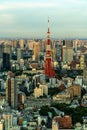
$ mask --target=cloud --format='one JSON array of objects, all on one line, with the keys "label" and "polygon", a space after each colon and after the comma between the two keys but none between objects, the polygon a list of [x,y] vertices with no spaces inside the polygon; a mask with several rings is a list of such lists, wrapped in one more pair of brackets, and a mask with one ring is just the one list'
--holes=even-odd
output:
[{"label": "cloud", "polygon": [[49,2],[25,2],[21,1],[23,2],[6,2],[2,4],[0,4],[0,10],[12,10],[10,9],[14,10],[12,9],[18,9],[31,8],[39,8],[37,7],[41,8],[45,8],[50,7],[48,8],[52,7],[56,7],[57,6],[56,3],[52,2],[48,3]]},{"label": "cloud", "polygon": [[5,1],[1,3],[0,4],[0,10],[8,10],[21,9],[25,9],[30,8],[28,9],[34,8],[32,9],[38,8],[42,8],[40,9],[45,8],[49,8],[47,9],[54,8],[66,8],[77,7],[75,6],[80,7],[78,6],[82,7],[80,6],[85,5],[87,4],[87,1],[83,0],[58,0],[60,1],[56,0],[43,0],[45,1],[37,0],[38,1],[34,0],[26,1],[28,0],[23,1],[25,0],[21,1],[23,0],[19,1],[21,0],[17,1],[16,0],[14,1]]},{"label": "cloud", "polygon": [[4,14],[0,14],[0,25],[9,25],[14,22],[14,16],[10,14],[6,14],[2,13]]},{"label": "cloud", "polygon": [[[30,36],[37,35],[35,36],[45,35],[45,34],[47,27],[47,21],[48,16],[50,17],[50,21],[51,33],[53,36],[62,35],[68,35],[69,33],[73,34],[75,31],[78,35],[78,30],[81,30],[81,31],[79,31],[81,35],[86,35],[87,33],[84,33],[84,30],[87,30],[87,17],[86,19],[87,13],[87,7],[86,9],[87,4],[87,0],[43,0],[45,1],[37,0],[4,0],[1,2],[0,0],[0,35],[1,35],[3,31],[3,35],[11,35],[11,34],[15,36],[20,35],[20,36],[25,35],[25,36],[30,35]],[[83,30],[83,34],[82,32],[82,28]],[[68,33],[68,34],[66,33],[67,31]],[[8,33],[5,33],[6,32]],[[56,34],[53,34],[54,33]]]}]

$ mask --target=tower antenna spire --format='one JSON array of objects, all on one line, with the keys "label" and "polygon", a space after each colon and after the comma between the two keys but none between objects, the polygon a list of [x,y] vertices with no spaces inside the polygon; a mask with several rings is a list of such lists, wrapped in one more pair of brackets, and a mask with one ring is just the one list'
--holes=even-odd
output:
[{"label": "tower antenna spire", "polygon": [[50,21],[48,16],[48,33],[50,33]]}]

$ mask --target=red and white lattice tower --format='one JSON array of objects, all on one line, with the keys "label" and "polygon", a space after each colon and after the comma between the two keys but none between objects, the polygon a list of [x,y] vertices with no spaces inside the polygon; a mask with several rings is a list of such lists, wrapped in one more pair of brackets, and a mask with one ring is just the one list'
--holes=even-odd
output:
[{"label": "red and white lattice tower", "polygon": [[44,74],[50,78],[54,76],[55,76],[55,74],[52,64],[52,55],[50,41],[51,43],[50,37],[50,33],[49,22],[49,18],[48,20],[48,29],[47,34],[46,47],[46,52],[45,59],[44,70]]}]

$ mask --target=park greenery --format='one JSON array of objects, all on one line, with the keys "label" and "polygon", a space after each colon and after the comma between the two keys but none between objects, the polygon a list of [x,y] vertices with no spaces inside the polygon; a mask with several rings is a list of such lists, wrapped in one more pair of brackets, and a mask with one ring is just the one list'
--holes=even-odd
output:
[{"label": "park greenery", "polygon": [[[53,106],[52,107],[54,107],[61,111],[65,113],[65,115],[70,115],[72,118],[72,123],[75,124],[78,122],[83,123],[83,117],[86,116],[87,116],[87,108],[82,106],[79,106],[75,108],[72,108],[68,105],[64,103],[56,103],[51,105]],[[51,112],[52,113],[52,117],[57,116],[58,116],[54,110],[50,107],[48,106],[45,106],[41,107],[40,111],[39,111],[41,115],[43,115],[48,116],[48,112]]]}]

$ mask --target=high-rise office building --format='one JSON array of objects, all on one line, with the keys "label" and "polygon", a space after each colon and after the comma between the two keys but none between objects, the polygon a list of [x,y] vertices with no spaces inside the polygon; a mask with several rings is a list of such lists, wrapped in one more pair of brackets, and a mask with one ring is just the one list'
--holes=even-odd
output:
[{"label": "high-rise office building", "polygon": [[83,71],[83,84],[87,86],[87,67],[85,67]]},{"label": "high-rise office building", "polygon": [[0,44],[0,58],[2,58],[3,53],[7,53],[10,54],[11,52],[11,48],[12,46],[10,44],[3,42]]},{"label": "high-rise office building", "polygon": [[13,44],[12,42],[13,48],[16,48],[17,47],[17,43],[18,41],[17,40],[13,40]]},{"label": "high-rise office building", "polygon": [[40,51],[39,46],[39,42],[35,42],[34,45],[34,54],[35,60],[38,60],[39,53]]},{"label": "high-rise office building", "polygon": [[19,61],[22,57],[22,53],[21,48],[17,48],[17,60]]},{"label": "high-rise office building", "polygon": [[1,45],[0,43],[0,68],[3,67],[3,69],[8,69],[6,70],[10,69],[10,59],[11,49],[11,45],[7,43],[3,42],[2,43]]},{"label": "high-rise office building", "polygon": [[35,41],[33,40],[29,40],[28,39],[27,44],[28,49],[33,50],[34,44]]},{"label": "high-rise office building", "polygon": [[3,53],[3,63],[2,61],[3,65],[3,69],[8,70],[10,69],[10,54],[6,53]]},{"label": "high-rise office building", "polygon": [[40,52],[45,52],[46,50],[46,42],[47,41],[43,40],[41,41],[40,42]]},{"label": "high-rise office building", "polygon": [[4,44],[0,44],[0,58],[2,58],[4,50],[3,45]]},{"label": "high-rise office building", "polygon": [[23,49],[24,47],[25,41],[22,39],[20,39],[19,42],[20,48]]},{"label": "high-rise office building", "polygon": [[59,63],[61,60],[62,48],[62,46],[57,44],[55,45],[56,51],[56,59]]},{"label": "high-rise office building", "polygon": [[16,109],[17,107],[17,79],[15,77],[11,77],[9,75],[6,81],[6,99],[9,105],[10,106],[12,106],[10,107]]},{"label": "high-rise office building", "polygon": [[67,47],[72,47],[73,49],[73,40],[63,40],[63,45]]},{"label": "high-rise office building", "polygon": [[66,63],[70,62],[69,63],[73,60],[73,49],[74,48],[70,47],[63,46],[62,49],[62,61],[64,62],[68,62]]},{"label": "high-rise office building", "polygon": [[4,45],[3,43],[3,52],[6,53],[10,54],[11,52],[11,45],[5,43]]}]

